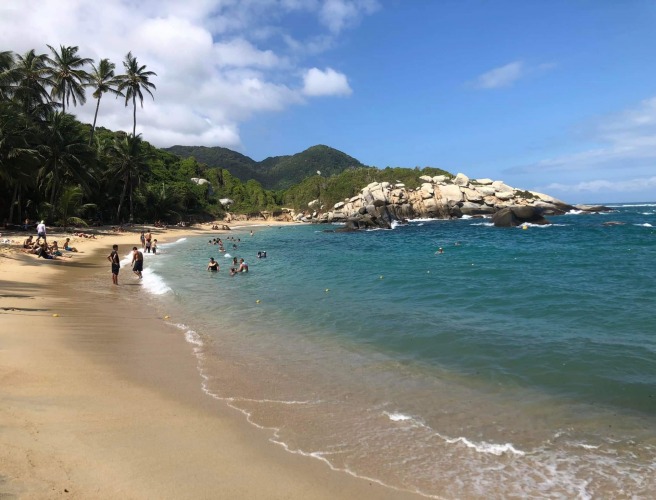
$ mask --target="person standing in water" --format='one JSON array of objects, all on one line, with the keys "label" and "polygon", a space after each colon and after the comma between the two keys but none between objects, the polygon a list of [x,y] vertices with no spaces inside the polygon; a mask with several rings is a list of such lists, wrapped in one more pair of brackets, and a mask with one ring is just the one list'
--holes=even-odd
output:
[{"label": "person standing in water", "polygon": [[143,278],[142,274],[143,266],[143,253],[135,246],[133,249],[133,257],[132,262],[133,270],[134,274],[138,276],[139,280]]},{"label": "person standing in water", "polygon": [[118,254],[118,245],[114,244],[112,248],[112,252],[108,255],[107,259],[111,262],[112,277],[112,281],[114,285],[118,285],[118,276],[120,269],[120,258]]}]

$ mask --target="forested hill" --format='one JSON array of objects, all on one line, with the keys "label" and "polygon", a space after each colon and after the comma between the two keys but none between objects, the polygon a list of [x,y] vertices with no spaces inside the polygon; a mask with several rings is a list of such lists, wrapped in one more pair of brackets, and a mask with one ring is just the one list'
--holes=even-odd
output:
[{"label": "forested hill", "polygon": [[300,182],[304,179],[316,175],[319,170],[322,176],[327,177],[338,174],[350,168],[357,168],[366,166],[354,158],[333,148],[323,145],[318,145],[309,148],[303,152],[288,156],[269,157],[261,162],[257,162],[246,156],[226,148],[218,147],[190,146],[175,146],[164,149],[183,158],[193,157],[198,161],[212,167],[227,169],[230,173],[244,182],[253,179],[259,182],[265,189],[282,190]]}]

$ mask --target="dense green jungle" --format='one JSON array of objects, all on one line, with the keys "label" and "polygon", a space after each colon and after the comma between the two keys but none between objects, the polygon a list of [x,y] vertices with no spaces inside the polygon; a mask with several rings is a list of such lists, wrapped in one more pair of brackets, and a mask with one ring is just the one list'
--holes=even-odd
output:
[{"label": "dense green jungle", "polygon": [[[420,175],[452,175],[438,168],[377,168],[364,165],[354,158],[328,146],[317,145],[295,155],[270,157],[260,162],[224,147],[178,146],[162,149],[150,145],[136,130],[138,111],[144,104],[144,95],[156,98],[155,72],[149,71],[130,51],[122,62],[124,73],[117,73],[115,64],[107,59],[96,61],[80,56],[78,46],[48,47],[48,52],[39,53],[34,49],[22,54],[0,51],[0,219],[7,228],[27,220],[44,219],[50,225],[71,226],[155,222],[169,223],[194,222],[221,219],[227,212],[255,216],[280,213],[283,207],[299,211],[308,210],[309,201],[318,200],[325,210],[337,202],[353,196],[369,183],[376,181],[402,182],[409,186],[420,185]],[[97,125],[102,119],[101,99],[106,95],[124,100],[127,112],[133,113],[133,131],[113,131]],[[93,124],[81,123],[71,111],[71,106],[85,105],[88,93],[92,97],[95,113]]]}]

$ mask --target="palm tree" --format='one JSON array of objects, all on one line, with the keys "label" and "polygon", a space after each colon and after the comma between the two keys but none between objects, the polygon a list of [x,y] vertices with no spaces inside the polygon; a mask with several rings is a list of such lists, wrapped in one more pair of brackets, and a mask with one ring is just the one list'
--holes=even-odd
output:
[{"label": "palm tree", "polygon": [[9,99],[11,96],[14,84],[16,79],[14,70],[15,66],[14,54],[10,51],[2,51],[0,54],[0,100],[4,101]]},{"label": "palm tree", "polygon": [[14,209],[18,206],[18,220],[21,216],[21,196],[25,187],[33,184],[39,156],[35,149],[29,143],[34,140],[34,128],[32,122],[22,111],[19,105],[11,101],[0,101],[0,185],[6,188],[7,195],[12,189],[12,198],[10,203],[8,220],[14,223]]},{"label": "palm tree", "polygon": [[106,59],[101,59],[97,68],[92,62],[93,71],[89,76],[89,81],[88,85],[96,88],[92,96],[97,99],[97,104],[95,112],[94,119],[90,134],[89,145],[92,144],[101,97],[104,93],[109,92],[118,96],[123,94],[116,89],[120,82],[114,74],[115,64]]},{"label": "palm tree", "polygon": [[114,142],[110,147],[108,153],[110,160],[111,167],[110,174],[116,179],[122,181],[123,186],[117,211],[117,221],[120,222],[121,211],[127,193],[129,196],[129,221],[134,222],[133,203],[133,194],[135,183],[139,183],[141,177],[141,173],[146,171],[151,155],[143,146],[141,134],[136,136],[130,135],[121,138],[117,137]]},{"label": "palm tree", "polygon": [[51,71],[48,65],[49,59],[47,54],[36,54],[33,49],[22,55],[17,55],[15,67],[11,70],[13,74],[11,78],[16,84],[12,91],[12,95],[15,100],[21,104],[23,111],[32,116],[39,115],[43,115],[51,108],[49,94],[46,87],[54,85],[51,75]]},{"label": "palm tree", "polygon": [[50,218],[54,217],[55,202],[66,183],[79,185],[87,191],[93,180],[93,172],[89,167],[93,166],[95,158],[95,152],[87,144],[85,134],[81,126],[73,116],[64,112],[54,111],[49,114],[40,131],[40,142],[37,149],[42,159],[42,164],[38,176],[41,188],[45,194],[49,194]]},{"label": "palm tree", "polygon": [[61,97],[63,113],[66,111],[66,106],[71,99],[76,106],[79,99],[80,104],[84,104],[86,100],[84,85],[89,79],[88,73],[82,69],[83,66],[92,62],[91,58],[82,58],[77,55],[78,50],[78,46],[66,46],[60,45],[59,52],[49,44],[48,46],[54,57],[50,59],[53,82],[51,93],[51,97]]},{"label": "palm tree", "polygon": [[133,105],[133,132],[132,136],[136,137],[136,100],[138,97],[143,108],[143,95],[142,90],[144,90],[154,98],[150,89],[156,89],[155,85],[148,79],[157,74],[151,71],[146,71],[146,65],[140,66],[135,58],[130,51],[123,62],[126,74],[118,76],[120,82],[117,90],[124,93],[126,107],[131,98]]}]

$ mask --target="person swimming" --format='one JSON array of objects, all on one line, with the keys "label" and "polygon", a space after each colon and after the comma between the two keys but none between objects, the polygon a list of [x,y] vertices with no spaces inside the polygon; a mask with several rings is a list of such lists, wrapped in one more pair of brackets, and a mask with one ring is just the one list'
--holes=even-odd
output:
[{"label": "person swimming", "polygon": [[219,265],[217,261],[215,261],[213,257],[210,257],[210,259],[207,268],[208,271],[213,271],[218,272],[219,270]]}]

